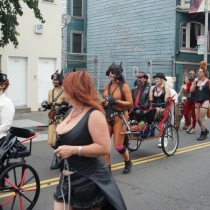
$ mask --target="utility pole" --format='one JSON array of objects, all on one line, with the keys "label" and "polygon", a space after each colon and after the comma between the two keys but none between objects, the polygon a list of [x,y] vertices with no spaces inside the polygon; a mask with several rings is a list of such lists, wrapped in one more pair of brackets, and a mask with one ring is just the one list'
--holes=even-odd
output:
[{"label": "utility pole", "polygon": [[207,64],[208,49],[208,1],[210,0],[205,0],[205,11],[204,9],[205,13],[205,28],[204,43],[204,62],[205,60]]}]

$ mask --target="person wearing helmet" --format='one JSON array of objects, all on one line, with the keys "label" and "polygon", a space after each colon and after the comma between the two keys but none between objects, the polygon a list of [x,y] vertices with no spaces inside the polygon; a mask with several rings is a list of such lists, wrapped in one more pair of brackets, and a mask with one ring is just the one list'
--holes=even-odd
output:
[{"label": "person wearing helmet", "polygon": [[[10,129],[14,117],[15,109],[13,103],[5,94],[5,90],[8,88],[9,84],[9,80],[7,79],[7,75],[0,72],[0,146],[2,146],[5,142],[8,130]],[[5,160],[6,159],[2,156],[1,155],[0,162],[0,175],[2,169],[1,164],[3,164]],[[1,182],[0,185],[0,189],[2,185],[2,183]]]},{"label": "person wearing helmet", "polygon": [[7,131],[9,130],[12,123],[14,117],[15,109],[13,104],[11,100],[6,96],[4,92],[8,88],[9,84],[9,80],[7,79],[7,75],[2,73],[0,73],[0,141],[7,135]]},{"label": "person wearing helmet", "polygon": [[[63,76],[62,73],[58,73],[58,69],[51,77],[54,88],[49,90],[48,94],[48,98],[47,101],[43,101],[41,105],[44,109],[46,112],[46,110],[50,110],[48,114],[49,119],[48,134],[48,143],[54,150],[55,148],[56,138],[55,131],[58,124],[62,121],[63,117],[63,115],[58,115],[56,114],[56,110],[57,110],[61,107],[64,102],[64,95],[62,87]],[[59,168],[57,160],[55,156],[55,154],[52,163],[50,167],[51,170]]]},{"label": "person wearing helmet", "polygon": [[[106,72],[106,75],[110,77],[110,82],[105,85],[103,94],[102,95],[103,99],[102,104],[105,110],[105,114],[107,121],[108,126],[110,135],[111,137],[113,134],[114,142],[114,146],[115,148],[120,154],[123,158],[125,162],[125,167],[123,171],[124,175],[130,173],[132,164],[129,155],[127,148],[123,145],[124,140],[124,136],[118,134],[123,131],[123,125],[121,117],[122,112],[127,120],[128,120],[128,113],[126,109],[128,108],[132,108],[133,104],[132,95],[129,87],[125,82],[124,78],[122,74],[123,70],[121,66],[121,63],[119,66],[113,63],[112,64]],[[109,167],[111,168],[110,163],[110,155],[105,155],[104,159]]]}]

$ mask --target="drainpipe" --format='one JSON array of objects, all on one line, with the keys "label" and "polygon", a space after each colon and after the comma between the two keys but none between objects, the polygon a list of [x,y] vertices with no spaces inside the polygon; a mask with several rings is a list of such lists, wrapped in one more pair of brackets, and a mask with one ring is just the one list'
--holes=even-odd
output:
[{"label": "drainpipe", "polygon": [[210,0],[206,0],[205,3],[205,29],[204,44],[204,60],[207,64],[208,47],[208,1]]}]

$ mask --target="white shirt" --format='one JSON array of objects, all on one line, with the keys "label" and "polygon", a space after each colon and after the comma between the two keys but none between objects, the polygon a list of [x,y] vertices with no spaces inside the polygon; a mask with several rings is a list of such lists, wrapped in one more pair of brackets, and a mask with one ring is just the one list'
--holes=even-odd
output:
[{"label": "white shirt", "polygon": [[3,137],[7,135],[7,133],[6,133],[10,128],[14,117],[15,109],[13,104],[11,100],[4,94],[3,94],[1,95],[0,96],[0,140]]}]

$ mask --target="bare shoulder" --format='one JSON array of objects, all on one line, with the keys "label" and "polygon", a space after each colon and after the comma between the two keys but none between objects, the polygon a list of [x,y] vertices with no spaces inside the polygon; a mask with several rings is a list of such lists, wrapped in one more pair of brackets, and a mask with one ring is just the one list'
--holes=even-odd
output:
[{"label": "bare shoulder", "polygon": [[90,119],[96,121],[101,121],[101,119],[104,119],[105,121],[105,116],[104,115],[101,111],[97,110],[93,110],[95,111],[92,111],[90,115]]},{"label": "bare shoulder", "polygon": [[151,92],[153,90],[155,86],[151,86],[150,88]]},{"label": "bare shoulder", "polygon": [[130,90],[130,88],[128,84],[127,83],[123,83],[123,89],[124,91],[129,90]]},{"label": "bare shoulder", "polygon": [[106,83],[104,86],[104,90],[108,88],[109,83]]},{"label": "bare shoulder", "polygon": [[103,113],[97,110],[93,110],[95,111],[92,111],[89,117],[88,124],[88,126],[91,132],[92,129],[98,128],[99,129],[103,127],[106,127],[107,125],[106,119]]}]

